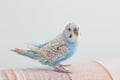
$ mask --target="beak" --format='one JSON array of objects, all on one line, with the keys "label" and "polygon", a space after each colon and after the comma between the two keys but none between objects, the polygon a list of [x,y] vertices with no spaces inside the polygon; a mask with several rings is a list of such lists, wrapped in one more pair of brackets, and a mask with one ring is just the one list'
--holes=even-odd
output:
[{"label": "beak", "polygon": [[77,36],[79,36],[79,28],[75,28],[74,30],[74,34]]},{"label": "beak", "polygon": [[75,32],[73,33],[77,36],[79,36],[79,32]]}]

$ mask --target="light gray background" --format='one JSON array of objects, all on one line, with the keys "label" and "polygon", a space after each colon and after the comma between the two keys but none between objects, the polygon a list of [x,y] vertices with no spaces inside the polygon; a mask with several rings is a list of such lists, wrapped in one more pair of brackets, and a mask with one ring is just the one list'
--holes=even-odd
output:
[{"label": "light gray background", "polygon": [[80,41],[79,40],[80,44],[74,56],[65,62],[66,64],[70,63],[74,63],[98,59],[104,59],[119,58],[120,56],[120,5],[120,1],[118,0],[0,0],[0,68],[13,68],[34,67],[39,67],[40,65],[38,62],[33,60],[14,53],[9,50],[17,47],[18,48],[23,48],[27,49],[24,43],[33,42],[38,42],[42,43],[50,40],[56,36],[58,34],[63,31],[64,27],[70,22],[75,22],[79,23],[81,27],[80,30],[82,34]]}]

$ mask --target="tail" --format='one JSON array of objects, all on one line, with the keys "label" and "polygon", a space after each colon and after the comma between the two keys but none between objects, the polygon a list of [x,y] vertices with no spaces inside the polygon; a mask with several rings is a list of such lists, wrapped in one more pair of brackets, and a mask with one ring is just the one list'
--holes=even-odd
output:
[{"label": "tail", "polygon": [[34,53],[36,52],[29,50],[25,50],[16,48],[12,50],[11,51],[15,52],[24,56],[27,56],[28,57],[36,60],[40,58],[40,56],[36,54]]},{"label": "tail", "polygon": [[24,55],[29,51],[25,50],[16,48],[11,50],[11,51],[15,52],[22,55]]}]

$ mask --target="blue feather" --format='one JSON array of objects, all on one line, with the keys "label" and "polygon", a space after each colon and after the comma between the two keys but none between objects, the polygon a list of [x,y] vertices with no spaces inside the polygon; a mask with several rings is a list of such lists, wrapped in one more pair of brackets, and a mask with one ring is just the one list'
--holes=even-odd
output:
[{"label": "blue feather", "polygon": [[[52,66],[53,67],[59,64],[60,64],[60,62],[65,60],[69,58],[74,54],[76,49],[78,45],[78,43],[72,43],[68,42],[68,52],[66,56],[53,62],[52,63],[47,61],[45,62],[41,62],[42,64]],[[25,54],[25,56],[30,57],[30,58],[39,60],[40,58],[38,55],[34,54],[34,51],[27,51],[29,52]],[[48,44],[48,41],[47,43],[41,44],[36,47],[41,48]]]},{"label": "blue feather", "polygon": [[[40,57],[38,55],[34,54],[35,52],[31,50],[29,50],[24,56],[30,57],[30,58],[38,60]],[[43,44],[41,44],[35,47],[41,48],[48,44],[48,42],[47,42]]]},{"label": "blue feather", "polygon": [[55,65],[60,64],[60,62],[65,60],[69,58],[74,54],[76,49],[78,45],[77,43],[73,44],[75,43],[70,43],[68,44],[69,50],[66,56],[61,59],[58,60],[54,62],[53,66],[57,66]]},{"label": "blue feather", "polygon": [[35,47],[41,48],[47,45],[49,42],[45,42],[47,43],[41,44]]},{"label": "blue feather", "polygon": [[42,64],[46,65],[53,66],[53,67],[59,64],[60,64],[60,62],[65,60],[69,58],[74,54],[76,49],[78,45],[78,43],[68,43],[69,50],[66,56],[60,59],[59,59],[52,63],[47,61],[42,63]]},{"label": "blue feather", "polygon": [[40,58],[38,55],[34,54],[34,51],[28,51],[24,56],[30,57],[31,58],[37,60]]}]

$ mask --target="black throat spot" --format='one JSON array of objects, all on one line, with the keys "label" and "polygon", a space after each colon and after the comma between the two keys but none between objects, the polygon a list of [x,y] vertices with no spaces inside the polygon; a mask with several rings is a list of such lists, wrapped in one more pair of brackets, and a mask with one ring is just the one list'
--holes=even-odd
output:
[{"label": "black throat spot", "polygon": [[72,34],[70,34],[69,38],[72,38]]}]

